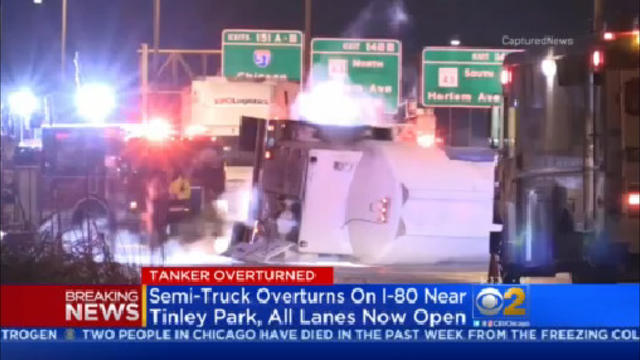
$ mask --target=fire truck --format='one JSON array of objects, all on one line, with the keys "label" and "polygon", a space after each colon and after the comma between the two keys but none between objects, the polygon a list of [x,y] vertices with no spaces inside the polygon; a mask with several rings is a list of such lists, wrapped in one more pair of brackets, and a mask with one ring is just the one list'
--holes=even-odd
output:
[{"label": "fire truck", "polygon": [[640,159],[639,136],[639,69],[638,30],[626,32],[602,34],[599,40],[567,48],[554,48],[507,55],[502,76],[504,95],[503,116],[497,118],[499,157],[497,173],[495,220],[503,226],[502,231],[491,234],[492,278],[517,283],[522,276],[552,276],[561,272],[571,272],[574,281],[610,281],[629,280],[638,281],[639,221],[639,163]]},{"label": "fire truck", "polygon": [[[82,235],[92,237],[101,234],[106,237],[117,229],[127,229],[135,232],[144,231],[144,214],[147,210],[149,184],[157,177],[162,177],[168,185],[175,173],[180,170],[186,176],[199,172],[201,167],[208,166],[206,173],[207,181],[193,180],[190,201],[169,205],[169,220],[179,221],[200,212],[206,197],[205,189],[211,188],[214,193],[221,193],[224,189],[224,162],[214,160],[222,158],[222,146],[210,137],[182,137],[171,129],[168,123],[155,120],[148,123],[138,124],[93,125],[81,124],[48,126],[43,128],[43,134],[39,178],[34,189],[34,198],[38,199],[41,222],[45,228],[40,231],[49,231],[53,236],[73,229],[85,231]],[[207,160],[202,156],[213,153]]]}]

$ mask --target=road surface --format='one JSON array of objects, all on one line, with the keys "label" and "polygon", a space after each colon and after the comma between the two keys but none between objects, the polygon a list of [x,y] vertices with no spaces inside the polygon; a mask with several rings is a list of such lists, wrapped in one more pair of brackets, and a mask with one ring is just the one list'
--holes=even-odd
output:
[{"label": "road surface", "polygon": [[[229,245],[231,221],[244,220],[247,213],[251,194],[251,185],[252,167],[228,167],[226,190],[215,206],[226,218],[226,225],[221,233],[213,235],[207,224],[188,223],[180,225],[179,235],[170,236],[168,243],[164,246],[164,256],[159,250],[151,251],[141,235],[122,231],[117,235],[115,255],[116,261],[137,266],[154,265],[174,266],[179,265],[200,265],[204,266],[237,265],[248,264],[224,255]],[[469,263],[450,263],[419,265],[401,265],[371,266],[351,262],[348,258],[330,258],[314,259],[304,262],[286,263],[290,265],[334,266],[335,283],[482,283],[487,281],[487,262]],[[570,282],[569,275],[560,275],[552,278],[523,279],[523,282],[536,282],[561,283]],[[273,262],[268,264],[250,263],[250,265],[282,265],[282,263]],[[192,233],[200,233],[197,237]]]}]

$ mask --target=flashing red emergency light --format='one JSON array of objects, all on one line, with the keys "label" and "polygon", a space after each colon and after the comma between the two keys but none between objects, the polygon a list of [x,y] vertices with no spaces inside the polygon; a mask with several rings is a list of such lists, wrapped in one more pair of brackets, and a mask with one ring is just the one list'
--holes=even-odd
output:
[{"label": "flashing red emergency light", "polygon": [[417,143],[420,147],[427,148],[431,147],[435,144],[436,140],[434,134],[419,134],[417,137]]},{"label": "flashing red emergency light", "polygon": [[605,41],[609,42],[630,37],[632,37],[631,41],[634,41],[636,45],[639,43],[639,33],[640,31],[637,29],[635,29],[630,31],[608,32],[604,32],[602,35],[602,39]]},{"label": "flashing red emergency light", "polygon": [[594,50],[592,54],[591,61],[592,59],[592,64],[595,70],[600,70],[603,66],[605,61],[603,52],[600,50]]},{"label": "flashing red emergency light", "polygon": [[55,134],[56,141],[57,140],[64,140],[69,138],[70,136],[71,135],[67,132],[59,132]]},{"label": "flashing red emergency light", "polygon": [[630,36],[637,36],[640,32],[640,30],[636,29],[632,29],[634,30],[623,31],[613,32],[607,32],[603,33],[603,39],[607,41],[615,40],[618,39]]},{"label": "flashing red emergency light", "polygon": [[268,160],[272,158],[272,154],[270,150],[266,150],[268,151],[265,151],[264,158]]},{"label": "flashing red emergency light", "polygon": [[145,136],[148,140],[158,142],[162,142],[167,140],[171,138],[172,131],[170,123],[166,120],[162,118],[154,118],[146,124],[145,129]]},{"label": "flashing red emergency light", "polygon": [[507,85],[511,83],[512,81],[512,74],[511,70],[507,69],[503,69],[501,73],[501,82],[503,85]]},{"label": "flashing red emergency light", "polygon": [[627,194],[627,204],[629,207],[637,209],[640,208],[640,192],[632,192]]},{"label": "flashing red emergency light", "polygon": [[192,124],[194,125],[189,125],[185,130],[185,135],[190,138],[197,136],[201,136],[205,134],[207,130],[204,126],[196,124]]}]

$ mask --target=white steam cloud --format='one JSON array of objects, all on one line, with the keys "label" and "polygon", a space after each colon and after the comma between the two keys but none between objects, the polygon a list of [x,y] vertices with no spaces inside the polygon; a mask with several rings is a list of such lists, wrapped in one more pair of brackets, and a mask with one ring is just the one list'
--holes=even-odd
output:
[{"label": "white steam cloud", "polygon": [[[344,126],[381,125],[384,121],[384,103],[382,99],[370,96],[362,86],[352,84],[346,76],[324,80],[313,80],[308,88],[303,92],[299,94],[291,109],[291,114],[296,118],[319,124]],[[322,73],[320,70],[313,73]]]},{"label": "white steam cloud", "polygon": [[378,37],[381,30],[385,33],[389,35],[385,37],[397,36],[402,27],[410,23],[410,17],[403,0],[384,1],[378,0],[370,3],[356,18],[347,28],[342,36],[346,37],[357,38],[373,36]]}]

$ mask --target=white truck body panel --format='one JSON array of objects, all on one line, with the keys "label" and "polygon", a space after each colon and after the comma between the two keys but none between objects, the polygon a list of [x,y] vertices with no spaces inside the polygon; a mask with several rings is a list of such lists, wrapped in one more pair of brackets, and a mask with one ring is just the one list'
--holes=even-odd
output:
[{"label": "white truck body panel", "polygon": [[353,253],[349,237],[348,227],[345,223],[350,186],[352,182],[356,167],[362,155],[360,151],[343,151],[316,149],[310,151],[309,156],[318,159],[314,163],[310,163],[307,172],[305,191],[305,197],[302,210],[303,214],[300,225],[299,250],[303,252],[350,255]]},{"label": "white truck body panel", "polygon": [[[368,141],[360,144],[356,151],[338,150],[312,150],[311,154],[318,159],[314,165],[310,164],[307,174],[298,250],[302,252],[351,255],[362,262],[371,264],[432,263],[451,261],[488,261],[489,232],[495,230],[492,222],[494,162],[474,162],[450,160],[442,150],[437,148],[423,148],[408,144],[376,141]],[[380,222],[377,205],[383,197],[389,199],[390,207],[387,222]],[[337,164],[346,162],[355,164],[353,170],[345,171],[345,167]],[[306,241],[303,247],[300,241]]]},{"label": "white truck body panel", "polygon": [[279,118],[284,119],[289,117],[289,106],[295,99],[299,90],[299,84],[287,82],[264,81],[260,82],[244,81],[230,81],[222,77],[207,77],[200,80],[193,80],[187,102],[184,106],[188,109],[183,115],[183,130],[193,124],[206,127],[211,135],[218,136],[238,136],[241,116],[245,116],[269,119]]}]

